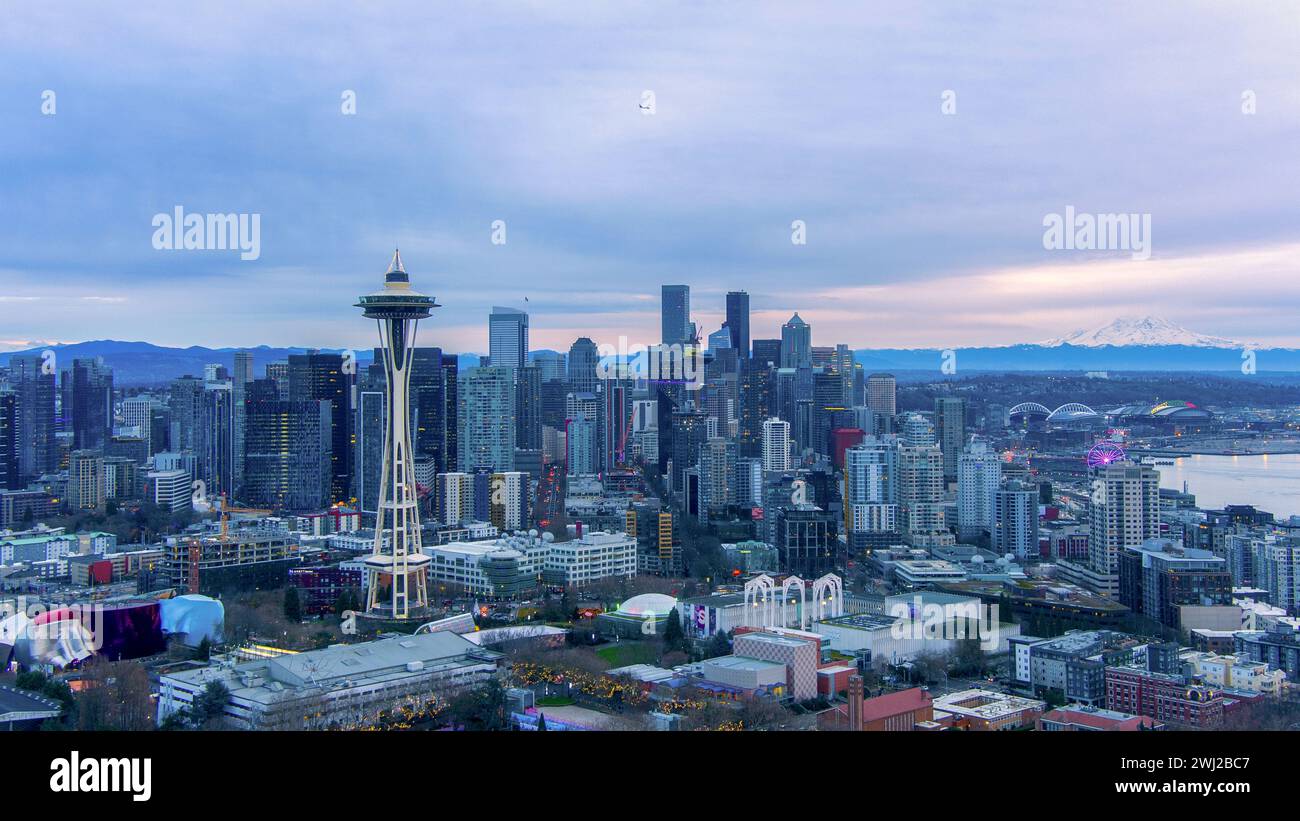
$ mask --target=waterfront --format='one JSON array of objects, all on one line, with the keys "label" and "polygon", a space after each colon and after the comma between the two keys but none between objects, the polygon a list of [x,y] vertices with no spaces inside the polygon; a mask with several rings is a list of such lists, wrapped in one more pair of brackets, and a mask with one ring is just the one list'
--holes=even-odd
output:
[{"label": "waterfront", "polygon": [[1156,465],[1161,477],[1161,487],[1182,490],[1185,481],[1188,491],[1196,495],[1198,507],[1219,509],[1228,504],[1250,504],[1284,519],[1293,514],[1300,514],[1300,453],[1227,456],[1217,455],[1194,455],[1175,458],[1172,465]]}]

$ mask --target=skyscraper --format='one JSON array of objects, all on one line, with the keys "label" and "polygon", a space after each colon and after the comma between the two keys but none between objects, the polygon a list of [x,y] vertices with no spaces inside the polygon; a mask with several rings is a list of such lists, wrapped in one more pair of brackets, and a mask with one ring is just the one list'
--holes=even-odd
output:
[{"label": "skyscraper", "polygon": [[[421,536],[408,415],[409,378],[418,320],[429,317],[437,300],[413,290],[399,254],[395,250],[382,290],[360,298],[357,307],[363,308],[365,317],[377,319],[384,356],[387,409],[384,467],[373,552],[365,561],[368,578],[367,613],[404,621],[427,606],[427,574],[429,557],[421,552]],[[391,538],[384,539],[386,513],[391,519]],[[385,602],[382,587],[386,581],[390,598]]]},{"label": "skyscraper", "polygon": [[18,469],[24,481],[54,471],[56,466],[55,431],[56,376],[53,369],[42,356],[13,356],[10,361],[10,373],[15,385],[18,447]]},{"label": "skyscraper", "polygon": [[1152,466],[1118,462],[1094,469],[1092,474],[1089,510],[1089,559],[1092,570],[1099,574],[1116,574],[1120,550],[1139,547],[1145,539],[1159,537],[1159,473]]},{"label": "skyscraper", "polygon": [[733,291],[726,294],[726,326],[730,330],[732,345],[739,353],[740,359],[748,359],[750,355],[750,304],[748,292],[743,291]]},{"label": "skyscraper", "polygon": [[966,404],[965,399],[952,397],[936,397],[934,401],[934,415],[937,441],[943,453],[944,471],[945,482],[952,482],[957,480],[957,458],[965,446],[966,430],[965,422]]},{"label": "skyscraper", "polygon": [[958,483],[957,500],[958,534],[962,540],[973,540],[992,527],[993,515],[993,495],[1001,484],[1001,460],[984,442],[976,441],[958,457]]},{"label": "skyscraper", "polygon": [[845,452],[845,508],[846,528],[849,533],[893,533],[897,530],[898,508],[898,451],[894,446],[871,437],[859,445],[848,448]]},{"label": "skyscraper", "polygon": [[0,388],[0,490],[18,490],[25,486],[19,473],[18,398],[15,392],[6,388]]},{"label": "skyscraper", "polygon": [[188,375],[172,381],[169,396],[170,419],[169,450],[177,452],[186,451],[196,453],[196,436],[201,417],[204,380]]},{"label": "skyscraper", "polygon": [[71,369],[64,374],[64,390],[63,395],[65,420],[70,420],[73,437],[72,448],[77,449],[104,449],[111,432],[113,413],[113,373],[100,357],[74,359]]},{"label": "skyscraper", "polygon": [[661,290],[661,342],[666,345],[686,343],[690,336],[690,290],[688,285],[662,285]]},{"label": "skyscraper", "polygon": [[233,360],[232,393],[234,418],[233,467],[233,492],[238,496],[242,491],[245,424],[244,415],[244,402],[246,394],[246,387],[254,378],[254,365],[251,351],[236,351]]},{"label": "skyscraper", "polygon": [[891,418],[897,414],[896,405],[896,380],[892,374],[880,373],[870,374],[867,380],[867,406],[876,413]]},{"label": "skyscraper", "polygon": [[515,369],[516,417],[516,448],[531,450],[542,449],[542,376],[541,369],[534,365]]},{"label": "skyscraper", "polygon": [[1038,554],[1038,495],[1036,486],[1016,481],[1010,481],[994,492],[991,527],[991,550],[1000,555],[1012,554],[1019,562]]},{"label": "skyscraper", "polygon": [[802,367],[812,367],[812,357],[811,327],[796,313],[782,326],[781,337],[781,367],[797,368]]},{"label": "skyscraper", "polygon": [[330,459],[331,469],[331,499],[337,501],[347,500],[350,496],[350,424],[353,374],[344,373],[342,354],[311,352],[304,354],[290,354],[289,359],[289,400],[293,402],[331,401]]},{"label": "skyscraper", "polygon": [[[249,384],[245,391],[245,420],[244,491],[241,500],[253,505],[279,510],[300,511],[317,510],[328,503],[331,483],[330,443],[331,403],[321,400],[308,400],[297,402],[281,399],[275,380],[263,379]],[[171,459],[158,464],[160,470],[169,469]],[[196,462],[189,456],[190,465]]]},{"label": "skyscraper", "polygon": [[523,367],[528,364],[529,340],[529,318],[526,312],[514,308],[494,306],[489,317],[489,348],[491,365],[515,368]]},{"label": "skyscraper", "polygon": [[900,529],[911,539],[924,534],[932,534],[940,531],[944,528],[942,452],[935,444],[909,444],[900,447],[898,457]]},{"label": "skyscraper", "polygon": [[359,392],[356,417],[354,472],[354,494],[360,509],[364,512],[373,514],[378,511],[380,484],[383,473],[384,441],[385,395],[383,391],[366,390]]},{"label": "skyscraper", "polygon": [[459,469],[464,472],[484,471],[496,472],[513,470],[516,436],[515,385],[511,368],[489,366],[470,369],[460,380],[459,444]]},{"label": "skyscraper", "polygon": [[764,471],[771,472],[783,472],[790,469],[790,427],[788,423],[773,416],[762,424],[762,458]]},{"label": "skyscraper", "polygon": [[230,495],[234,493],[234,432],[235,420],[232,383],[228,381],[207,382],[202,395],[202,409],[197,433],[196,452],[198,459],[198,477],[204,481],[207,494],[211,499],[221,494]]},{"label": "skyscraper", "polygon": [[754,339],[752,343],[752,358],[757,366],[764,367],[769,365],[773,368],[779,367],[781,362],[781,339]]},{"label": "skyscraper", "polygon": [[571,347],[568,355],[567,364],[568,381],[571,391],[579,393],[596,393],[598,378],[597,367],[599,359],[597,345],[589,338],[583,337],[576,340]]}]

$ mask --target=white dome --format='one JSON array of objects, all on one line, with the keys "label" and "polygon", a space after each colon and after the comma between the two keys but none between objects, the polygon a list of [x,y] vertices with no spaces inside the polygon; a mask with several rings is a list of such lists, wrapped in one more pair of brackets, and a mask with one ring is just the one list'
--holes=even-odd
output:
[{"label": "white dome", "polygon": [[647,593],[632,597],[623,603],[617,611],[621,614],[634,616],[657,615],[664,615],[672,611],[678,601],[674,597],[656,593]]}]

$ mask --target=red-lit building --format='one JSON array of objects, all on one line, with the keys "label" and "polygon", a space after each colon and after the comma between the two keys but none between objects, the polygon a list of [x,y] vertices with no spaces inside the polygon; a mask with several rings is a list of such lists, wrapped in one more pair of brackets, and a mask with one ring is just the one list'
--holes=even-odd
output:
[{"label": "red-lit building", "polygon": [[833,461],[835,466],[841,469],[845,468],[845,451],[849,448],[861,444],[865,436],[865,432],[859,428],[838,428],[831,431]]}]

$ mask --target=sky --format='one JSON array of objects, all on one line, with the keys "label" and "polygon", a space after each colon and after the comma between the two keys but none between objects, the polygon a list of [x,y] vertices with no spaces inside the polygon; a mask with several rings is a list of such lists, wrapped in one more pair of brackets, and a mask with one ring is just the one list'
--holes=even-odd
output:
[{"label": "sky", "polygon": [[[690,284],[693,316],[704,335],[720,327],[727,290],[751,293],[753,338],[772,337],[795,310],[812,325],[814,344],[860,347],[959,347],[1041,341],[1124,316],[1156,314],[1204,334],[1300,348],[1300,8],[1293,2],[831,3],[727,2],[520,2],[508,3],[130,3],[12,4],[0,17],[0,351],[107,337],[166,345],[372,347],[377,333],[352,304],[378,285],[396,246],[415,285],[444,305],[420,330],[420,343],[467,352],[487,351],[487,316],[495,304],[529,311],[532,347],[565,350],[580,335],[602,344],[659,342],[659,285]],[[1135,259],[1132,249],[1045,249],[1044,219],[1069,207],[1080,213],[1150,215],[1150,258]],[[259,215],[260,255],[245,261],[237,251],[156,248],[154,218],[183,212]],[[493,242],[493,222],[505,223],[505,243]],[[791,242],[797,219],[807,242]]]}]

